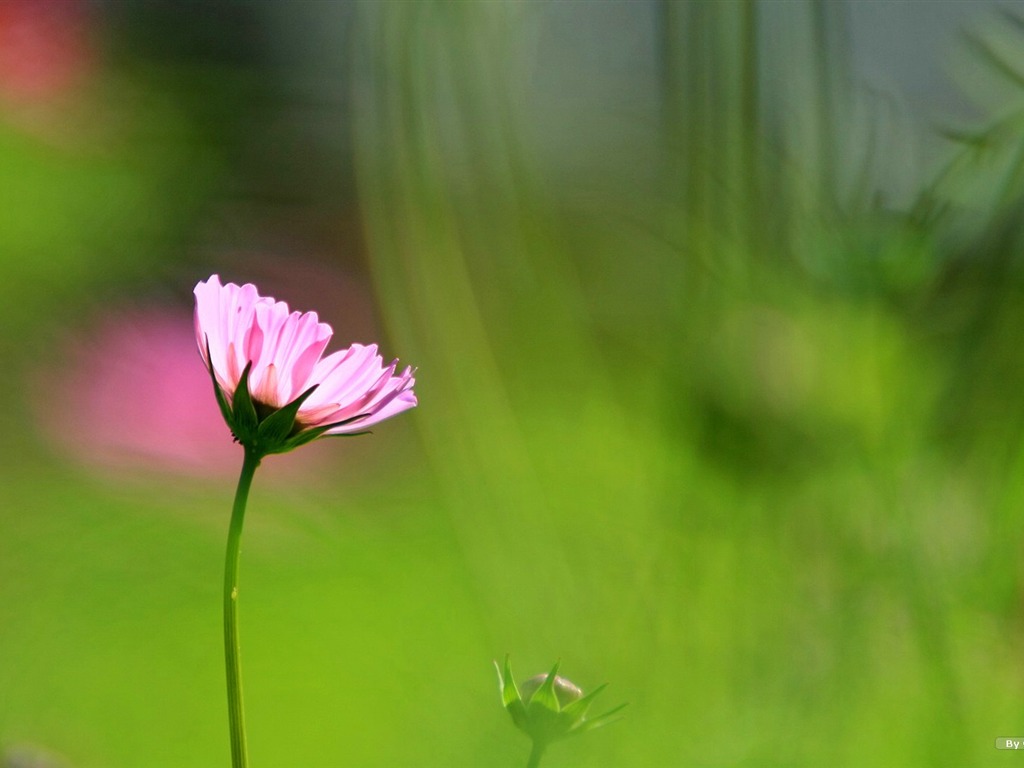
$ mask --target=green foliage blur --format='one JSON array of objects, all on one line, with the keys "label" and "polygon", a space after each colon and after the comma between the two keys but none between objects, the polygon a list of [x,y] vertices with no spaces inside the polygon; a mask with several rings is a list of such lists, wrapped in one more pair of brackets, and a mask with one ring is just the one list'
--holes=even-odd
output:
[{"label": "green foliage blur", "polygon": [[[1002,764],[995,738],[1024,736],[1024,353],[1024,19],[1009,12],[982,20],[963,37],[952,69],[977,118],[934,128],[940,164],[915,171],[906,161],[912,139],[891,127],[892,107],[851,76],[841,3],[696,2],[574,3],[42,4],[13,0],[0,8],[0,49],[17,23],[33,70],[0,61],[0,394],[0,750],[41,750],[73,768],[210,768],[229,764],[219,592],[233,476],[133,463],[145,448],[159,458],[193,408],[154,397],[153,378],[88,339],[112,307],[167,311],[191,334],[191,286],[215,271],[332,319],[338,343],[380,340],[384,354],[416,366],[420,407],[358,440],[313,443],[256,474],[243,546],[240,621],[250,755],[255,767],[524,766],[530,746],[504,712],[491,661],[510,653],[525,676],[552,665],[586,692],[607,681],[609,702],[629,701],[623,721],[549,749],[545,768],[709,766],[977,766]],[[116,404],[81,421],[79,397],[122,370]],[[119,464],[102,466],[100,442],[130,437]],[[606,56],[629,70],[605,81],[590,77]],[[315,293],[337,277],[350,293]]]}]

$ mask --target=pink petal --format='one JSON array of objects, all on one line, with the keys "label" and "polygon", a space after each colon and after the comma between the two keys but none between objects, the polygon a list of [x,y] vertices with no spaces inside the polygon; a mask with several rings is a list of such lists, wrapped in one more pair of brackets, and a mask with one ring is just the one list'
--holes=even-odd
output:
[{"label": "pink petal", "polygon": [[331,402],[344,406],[363,395],[383,373],[382,359],[377,353],[376,345],[365,346],[354,344],[347,349],[328,356],[314,369],[313,378],[320,382],[320,388],[310,397],[309,406]]}]

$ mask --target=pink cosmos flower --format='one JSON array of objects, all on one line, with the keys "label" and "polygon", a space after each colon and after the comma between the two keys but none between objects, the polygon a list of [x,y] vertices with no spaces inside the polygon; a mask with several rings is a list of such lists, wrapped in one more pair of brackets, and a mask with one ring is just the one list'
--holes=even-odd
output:
[{"label": "pink cosmos flower", "polygon": [[237,440],[257,454],[284,452],[320,436],[363,433],[368,427],[417,405],[412,368],[408,367],[396,375],[398,360],[385,367],[375,345],[354,344],[346,349],[322,356],[333,334],[329,325],[320,322],[315,312],[291,312],[287,304],[259,295],[254,285],[221,284],[219,276],[215,275],[195,286],[195,331],[198,348],[212,377],[222,412]]}]

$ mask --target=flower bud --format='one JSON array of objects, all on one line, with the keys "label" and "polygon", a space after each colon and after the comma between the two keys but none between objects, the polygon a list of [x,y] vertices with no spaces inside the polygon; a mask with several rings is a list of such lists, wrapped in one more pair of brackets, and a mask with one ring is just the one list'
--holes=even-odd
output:
[{"label": "flower bud", "polygon": [[595,697],[604,689],[605,685],[600,686],[587,695],[577,686],[566,678],[557,675],[559,664],[555,664],[550,673],[537,675],[523,682],[521,688],[516,687],[512,673],[509,658],[506,654],[503,668],[495,662],[499,678],[499,686],[503,703],[513,720],[514,724],[542,748],[551,742],[607,724],[626,704],[621,705],[595,718],[586,717],[590,705]]},{"label": "flower bud", "polygon": [[[559,676],[555,676],[553,688],[560,708],[564,708],[569,704],[583,697],[582,690],[566,678]],[[519,689],[524,702],[528,705],[535,692],[539,689],[548,678],[549,674],[539,674],[523,682]]]}]

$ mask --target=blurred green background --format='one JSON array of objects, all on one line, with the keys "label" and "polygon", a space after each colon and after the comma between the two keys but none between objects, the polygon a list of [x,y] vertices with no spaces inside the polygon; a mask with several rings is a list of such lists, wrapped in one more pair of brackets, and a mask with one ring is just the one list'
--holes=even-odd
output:
[{"label": "blurred green background", "polygon": [[331,321],[339,344],[380,341],[384,355],[418,367],[419,408],[357,440],[323,441],[264,463],[251,496],[242,560],[241,635],[253,766],[524,766],[529,747],[501,709],[492,661],[508,652],[523,678],[562,660],[561,672],[586,690],[609,681],[596,710],[629,701],[624,721],[549,750],[545,766],[989,766],[1016,759],[993,748],[996,737],[1024,737],[1024,62],[1024,16],[1014,4],[894,2],[645,2],[143,3],[4,0],[0,7],[0,307],[0,747],[13,767],[37,751],[73,768],[205,768],[229,764],[219,593],[229,506],[241,457],[220,420],[192,338],[191,287],[215,271]]}]

